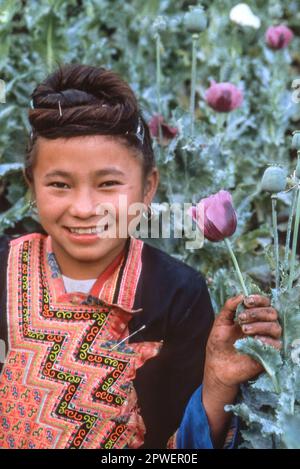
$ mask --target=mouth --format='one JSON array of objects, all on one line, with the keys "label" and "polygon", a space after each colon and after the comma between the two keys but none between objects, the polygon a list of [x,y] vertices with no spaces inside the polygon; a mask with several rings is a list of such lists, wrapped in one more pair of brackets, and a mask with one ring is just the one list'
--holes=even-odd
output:
[{"label": "mouth", "polygon": [[80,227],[69,227],[65,226],[64,228],[68,230],[70,233],[78,235],[95,235],[103,233],[103,232],[108,230],[108,223],[103,226]]}]

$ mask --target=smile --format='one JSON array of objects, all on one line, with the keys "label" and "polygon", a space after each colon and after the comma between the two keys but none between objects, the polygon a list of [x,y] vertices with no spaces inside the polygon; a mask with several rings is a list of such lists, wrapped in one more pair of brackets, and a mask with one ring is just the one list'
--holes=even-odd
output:
[{"label": "smile", "polygon": [[108,228],[108,224],[107,224],[104,226],[94,227],[82,228],[66,227],[71,233],[82,234],[97,234],[102,233],[102,232],[107,230]]}]

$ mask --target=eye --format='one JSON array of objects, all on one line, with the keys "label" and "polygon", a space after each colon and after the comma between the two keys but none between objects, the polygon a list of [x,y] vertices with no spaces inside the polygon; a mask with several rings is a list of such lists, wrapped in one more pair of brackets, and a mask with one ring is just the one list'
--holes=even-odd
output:
[{"label": "eye", "polygon": [[118,181],[113,180],[109,181],[106,181],[100,184],[99,183],[99,187],[110,187],[116,185],[120,185],[120,182]]},{"label": "eye", "polygon": [[68,184],[67,184],[63,182],[53,182],[47,185],[53,187],[60,189],[64,189],[69,188]]}]

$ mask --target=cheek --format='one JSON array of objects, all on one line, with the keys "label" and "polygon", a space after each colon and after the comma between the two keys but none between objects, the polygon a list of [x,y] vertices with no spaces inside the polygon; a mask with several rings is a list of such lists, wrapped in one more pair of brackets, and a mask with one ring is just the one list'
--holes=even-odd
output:
[{"label": "cheek", "polygon": [[53,197],[53,196],[49,190],[42,188],[37,188],[36,193],[36,198],[39,216],[41,220],[54,219],[59,217],[65,210],[66,201],[62,197],[57,201],[57,197]]},{"label": "cheek", "polygon": [[128,198],[132,204],[138,202],[143,203],[144,199],[144,190],[142,185],[135,185],[137,184],[129,186],[128,191]]},{"label": "cheek", "polygon": [[135,213],[135,215],[128,215],[129,217],[136,216],[140,213],[143,209],[144,204],[143,193],[141,189],[135,186],[128,192],[127,197],[127,212]]},{"label": "cheek", "polygon": [[142,190],[133,185],[131,187],[127,187],[126,190],[122,191],[107,198],[107,202],[109,202],[113,207],[115,219],[113,213],[111,216],[111,221],[115,220],[118,225],[125,223],[127,227],[131,220],[136,219],[136,217],[140,217],[144,208],[143,201],[143,195]]},{"label": "cheek", "polygon": [[143,196],[143,190],[138,187],[133,185],[127,187],[126,190],[121,191],[115,194],[111,195],[107,198],[107,202],[111,203],[115,208],[117,213],[122,212],[128,211],[129,207],[133,204],[144,203]]},{"label": "cheek", "polygon": [[63,208],[61,206],[47,205],[43,205],[39,207],[38,208],[39,218],[42,225],[53,225],[56,221],[60,219],[64,212]]}]

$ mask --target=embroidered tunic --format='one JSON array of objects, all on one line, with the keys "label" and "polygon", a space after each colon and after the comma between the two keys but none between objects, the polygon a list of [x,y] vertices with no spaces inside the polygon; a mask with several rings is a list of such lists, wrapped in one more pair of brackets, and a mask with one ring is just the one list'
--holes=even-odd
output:
[{"label": "embroidered tunic", "polygon": [[[176,446],[174,433],[180,425],[187,403],[202,381],[205,345],[213,319],[213,311],[205,282],[202,276],[193,269],[159,250],[133,238],[129,238],[125,249],[99,277],[88,294],[78,292],[66,293],[62,277],[52,249],[50,236],[36,233],[11,240],[8,255],[6,280],[0,292],[1,321],[0,335],[7,345],[7,353],[0,380],[0,448],[160,448]],[[121,344],[122,340],[144,324],[146,328]],[[2,270],[7,263],[3,257]]]}]

